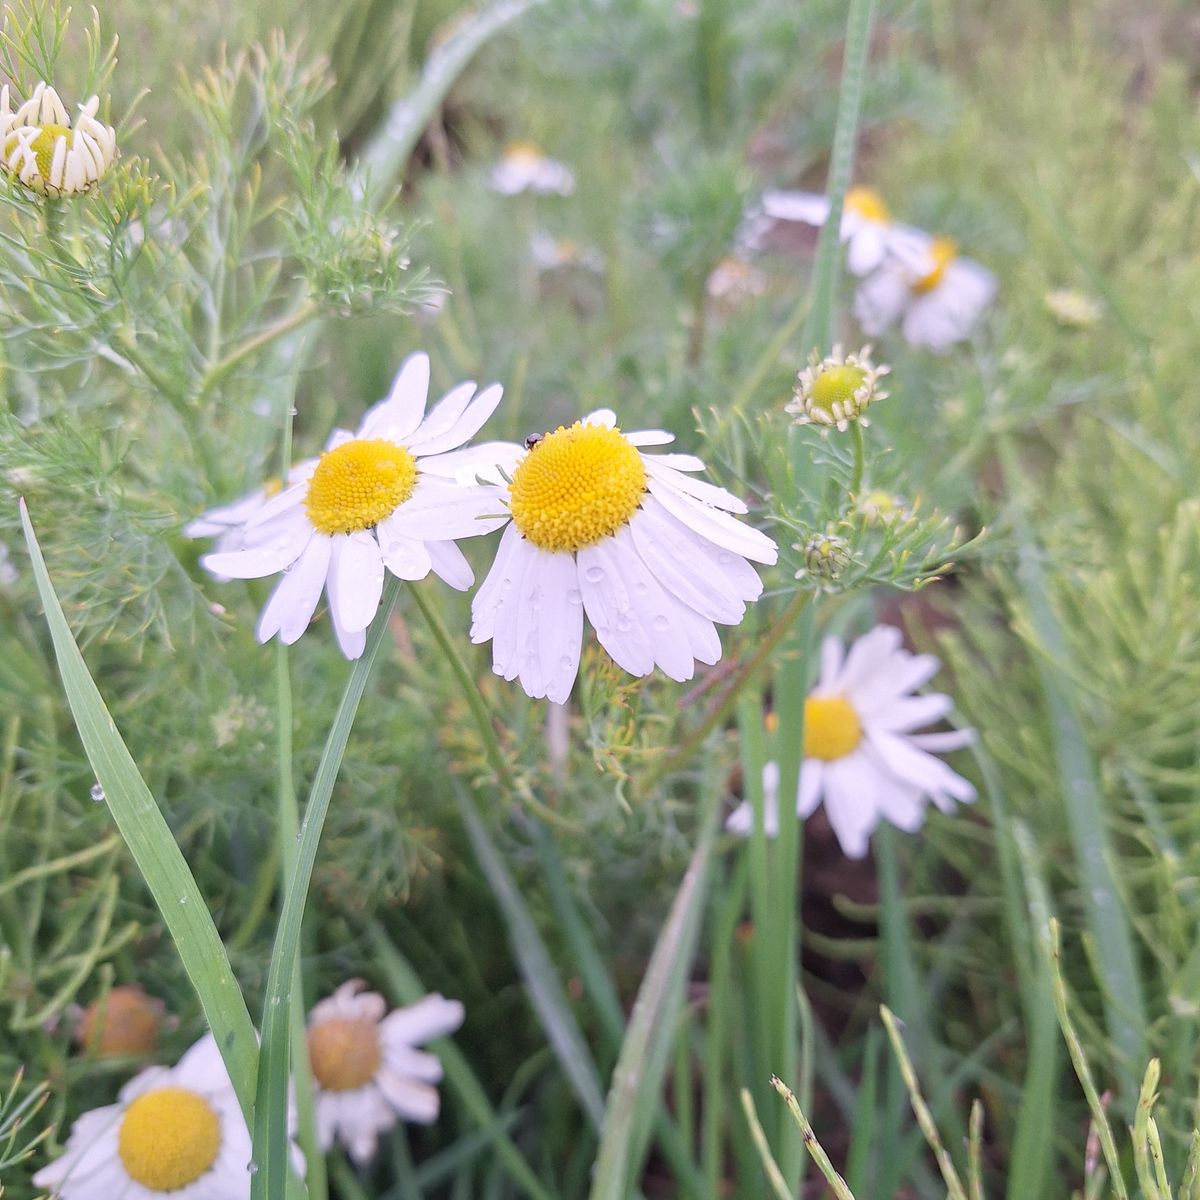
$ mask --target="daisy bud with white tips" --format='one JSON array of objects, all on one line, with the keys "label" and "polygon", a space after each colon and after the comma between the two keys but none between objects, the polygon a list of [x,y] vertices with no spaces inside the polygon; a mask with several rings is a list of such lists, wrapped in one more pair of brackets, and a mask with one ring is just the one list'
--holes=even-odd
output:
[{"label": "daisy bud with white tips", "polygon": [[44,195],[58,197],[75,195],[87,192],[103,178],[117,157],[116,131],[97,119],[100,98],[93,96],[80,106],[73,123],[55,89],[41,81],[29,99],[11,111],[8,84],[0,92],[0,132],[3,136],[3,164],[8,173],[24,186]]},{"label": "daisy bud with white tips", "polygon": [[794,391],[794,398],[784,409],[793,414],[798,425],[814,424],[825,432],[833,428],[844,433],[853,422],[865,426],[870,423],[865,414],[870,405],[887,398],[888,394],[879,387],[879,379],[890,371],[886,365],[877,367],[871,362],[869,345],[856,354],[844,355],[841,346],[835,346],[831,355],[821,358],[815,349],[810,355],[808,366],[799,373]]}]

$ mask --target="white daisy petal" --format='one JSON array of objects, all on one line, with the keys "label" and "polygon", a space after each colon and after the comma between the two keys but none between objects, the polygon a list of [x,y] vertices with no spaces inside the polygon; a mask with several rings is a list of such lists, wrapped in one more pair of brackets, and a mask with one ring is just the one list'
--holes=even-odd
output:
[{"label": "white daisy petal", "polygon": [[665,509],[707,540],[745,558],[770,565],[777,561],[777,548],[771,539],[752,527],[741,523],[725,512],[700,503],[683,494],[676,488],[651,477],[648,487],[649,493],[659,501]]},{"label": "white daisy petal", "polygon": [[827,765],[825,773],[825,810],[843,851],[849,858],[861,858],[866,854],[870,834],[878,820],[878,809],[875,797],[879,782],[878,778],[861,756],[851,755]]},{"label": "white daisy petal", "polygon": [[662,463],[658,456],[643,456],[643,462],[647,473],[651,478],[676,490],[723,511],[744,514],[749,511],[747,505],[727,490],[701,480],[692,479]]},{"label": "white daisy petal", "polygon": [[479,480],[486,484],[498,485],[506,494],[508,480],[518,464],[526,455],[524,447],[509,442],[488,442],[464,449],[421,458],[420,466],[423,474],[445,477],[467,486],[473,485]]},{"label": "white daisy petal", "polygon": [[339,628],[350,633],[363,632],[370,624],[378,609],[383,587],[384,564],[379,543],[366,530],[336,535],[332,539],[327,588],[332,619]]},{"label": "white daisy petal", "polygon": [[500,542],[494,562],[472,602],[472,624],[470,633],[471,641],[477,644],[491,639],[495,633],[497,615],[506,594],[511,590],[513,575],[517,568],[517,556],[524,540],[515,525],[510,524],[505,530]]},{"label": "white daisy petal", "polygon": [[437,1120],[440,1104],[438,1092],[432,1086],[400,1077],[382,1067],[377,1078],[378,1085],[390,1104],[403,1119],[414,1123],[429,1124]]},{"label": "white daisy petal", "polygon": [[576,559],[572,554],[536,551],[540,565],[541,605],[537,627],[537,650],[542,692],[553,703],[564,703],[569,696],[577,676],[582,644],[583,624],[583,606]]},{"label": "white daisy petal", "polygon": [[359,436],[365,438],[387,438],[391,440],[402,441],[415,431],[421,423],[427,401],[430,378],[430,361],[425,353],[414,353],[403,362],[394,380],[388,397],[368,411],[359,429]]},{"label": "white daisy petal", "polygon": [[612,409],[602,408],[589,413],[581,420],[584,425],[597,425],[608,428],[615,428],[617,424],[617,418],[615,413]]},{"label": "white daisy petal", "polygon": [[663,445],[672,443],[676,436],[665,430],[643,430],[628,433],[624,435],[630,444],[637,447]]},{"label": "white daisy petal", "polygon": [[503,489],[489,486],[463,486],[446,479],[421,475],[408,501],[379,524],[381,543],[394,536],[443,541],[486,534],[498,528],[509,519],[502,497]]},{"label": "white daisy petal", "polygon": [[649,632],[642,626],[640,618],[634,611],[628,589],[623,578],[623,560],[612,550],[610,538],[580,550],[578,554],[580,587],[585,611],[595,630],[600,643],[618,665],[631,674],[639,677],[651,673],[655,662],[655,653]]},{"label": "white daisy petal", "polygon": [[499,385],[491,385],[476,396],[462,414],[443,434],[426,438],[424,427],[416,432],[411,450],[419,456],[435,455],[454,450],[476,434],[494,412],[503,396],[503,388]]},{"label": "white daisy petal", "polygon": [[432,541],[424,543],[424,548],[430,558],[433,572],[446,583],[457,590],[464,591],[470,588],[474,582],[474,572],[469,562],[453,541]]},{"label": "white daisy petal", "polygon": [[[475,381],[467,381],[456,386],[443,396],[426,415],[416,430],[405,439],[405,445],[415,454],[419,456],[426,452],[421,447],[426,443],[432,443],[452,429],[462,416],[476,392]],[[437,450],[429,450],[430,455]],[[446,449],[454,448],[448,445]]]},{"label": "white daisy petal", "polygon": [[300,637],[311,621],[326,582],[331,557],[332,541],[328,536],[315,534],[294,564],[282,577],[261,615],[257,629],[258,640],[265,643],[278,633],[284,645],[291,645]]}]

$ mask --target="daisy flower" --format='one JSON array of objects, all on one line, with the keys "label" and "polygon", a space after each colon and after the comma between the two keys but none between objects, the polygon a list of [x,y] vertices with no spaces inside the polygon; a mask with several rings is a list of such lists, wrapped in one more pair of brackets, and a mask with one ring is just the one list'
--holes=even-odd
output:
[{"label": "daisy flower", "polygon": [[74,125],[55,89],[40,81],[29,99],[12,111],[8,84],[0,90],[0,132],[3,136],[3,162],[5,169],[23,185],[44,195],[63,196],[86,192],[106,174],[117,155],[115,130],[96,119],[100,99],[95,95],[79,106]]},{"label": "daisy flower", "polygon": [[294,467],[284,491],[254,508],[248,522],[236,532],[240,547],[208,554],[200,561],[215,577],[256,578],[284,572],[260,617],[256,634],[263,643],[278,634],[287,645],[296,641],[308,626],[324,589],[338,644],[347,658],[359,658],[381,597],[385,570],[404,580],[421,580],[431,571],[455,588],[465,591],[475,578],[455,540],[495,530],[507,519],[489,489],[463,483],[475,462],[492,461],[487,446],[456,451],[479,430],[498,405],[503,389],[495,384],[477,393],[474,381],[454,387],[426,414],[430,367],[426,354],[414,354],[401,366],[388,397],[368,411],[356,434],[335,430],[324,454]]},{"label": "daisy flower", "polygon": [[[948,813],[956,802],[973,802],[976,789],[932,754],[968,745],[975,735],[970,729],[918,734],[914,730],[945,718],[953,704],[948,696],[938,693],[914,695],[914,690],[929,680],[941,666],[937,658],[927,654],[915,655],[903,648],[899,629],[881,624],[857,641],[847,655],[836,637],[823,642],[819,682],[805,701],[802,761],[796,803],[799,816],[806,819],[821,802],[846,856],[864,857],[871,833],[882,818],[908,833],[922,826],[927,800]],[[764,773],[764,829],[769,837],[778,834],[778,767],[770,763]],[[753,827],[754,815],[750,802],[743,802],[728,819],[726,829],[747,836]]]},{"label": "daisy flower", "polygon": [[307,1044],[314,1083],[318,1140],[323,1150],[328,1150],[337,1139],[357,1162],[364,1163],[374,1155],[379,1134],[393,1127],[398,1119],[427,1124],[437,1119],[440,1098],[433,1085],[442,1080],[442,1064],[433,1054],[415,1048],[420,1044],[458,1030],[465,1014],[461,1003],[432,993],[413,1005],[387,1013],[385,1000],[377,993],[361,991],[364,981],[351,980],[313,1007],[308,1023]]},{"label": "daisy flower", "polygon": [[604,257],[595,249],[569,238],[557,238],[546,230],[537,230],[530,237],[530,259],[537,270],[544,273],[575,268],[600,273],[604,268]]},{"label": "daisy flower", "polygon": [[832,354],[822,359],[816,350],[811,352],[808,366],[799,373],[794,391],[794,399],[785,406],[785,411],[794,414],[797,425],[816,424],[825,433],[830,427],[845,432],[855,421],[867,427],[870,423],[864,414],[871,404],[887,398],[889,394],[878,387],[880,378],[889,372],[888,366],[875,367],[871,361],[869,345],[856,354],[845,355],[840,345],[834,345]]},{"label": "daisy flower", "polygon": [[967,338],[997,292],[995,275],[979,264],[958,254],[957,244],[947,237],[934,237],[919,230],[905,229],[892,240],[887,261],[856,289],[854,312],[865,333],[875,337],[899,320],[904,338],[910,345],[926,347],[938,353]]},{"label": "daisy flower", "polygon": [[[240,1200],[250,1196],[251,1137],[212,1034],[200,1039],[173,1068],[153,1067],[141,1072],[122,1089],[115,1104],[87,1112],[74,1122],[64,1153],[34,1176],[34,1184],[65,1200],[150,1200],[164,1194],[175,1200]],[[298,1172],[303,1173],[303,1159],[293,1146],[292,1155]]]},{"label": "daisy flower", "polygon": [[82,1009],[76,1028],[76,1040],[90,1052],[99,1057],[132,1055],[145,1056],[154,1053],[165,1012],[165,1004],[160,1000],[150,996],[138,985],[117,985]]},{"label": "daisy flower", "polygon": [[[887,206],[878,192],[867,187],[852,187],[846,192],[839,233],[840,240],[848,245],[847,265],[853,274],[864,276],[875,270],[884,260],[893,226]],[[774,220],[799,222],[822,227],[829,217],[831,205],[828,197],[822,194],[783,190],[769,190],[762,196],[762,211],[765,216]]]},{"label": "daisy flower", "polygon": [[659,429],[622,434],[611,410],[598,410],[572,425],[530,440],[524,454],[514,447],[510,485],[493,489],[511,515],[492,567],[472,603],[472,642],[493,641],[493,670],[507,680],[518,679],[529,696],[565,702],[577,675],[585,612],[607,654],[633,676],[647,676],[657,664],[674,681],[691,679],[697,661],[711,665],[720,659],[721,646],[714,623],[735,624],[743,618],[746,602],[758,599],[763,585],[747,559],[773,565],[778,554],[773,540],[731,516],[747,512],[746,504],[725,490],[689,476],[705,468],[698,458],[683,454],[645,455],[640,447],[670,444],[674,436]]},{"label": "daisy flower", "polygon": [[565,196],[573,193],[575,184],[573,172],[563,163],[549,157],[536,145],[526,140],[511,143],[505,148],[501,160],[491,170],[488,183],[492,190],[504,195],[514,195],[528,191],[537,194],[556,194]]}]

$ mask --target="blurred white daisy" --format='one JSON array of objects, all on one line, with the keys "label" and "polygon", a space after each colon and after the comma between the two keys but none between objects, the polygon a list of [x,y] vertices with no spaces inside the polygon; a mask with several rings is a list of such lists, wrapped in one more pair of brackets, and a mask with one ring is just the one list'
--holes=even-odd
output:
[{"label": "blurred white daisy", "polygon": [[513,195],[528,191],[538,194],[571,195],[575,185],[573,172],[564,163],[549,157],[536,145],[527,141],[512,142],[506,147],[500,160],[489,173],[489,187],[502,195]]},{"label": "blurred white daisy", "polygon": [[785,406],[785,411],[794,414],[798,425],[815,424],[824,432],[832,427],[844,433],[851,423],[871,424],[864,414],[871,404],[887,398],[888,394],[879,387],[879,379],[891,370],[886,366],[875,367],[871,360],[871,346],[863,347],[858,354],[844,355],[841,345],[835,345],[830,355],[822,359],[816,350],[811,352],[807,367],[799,373],[792,401]]},{"label": "blurred white daisy", "polygon": [[706,291],[709,297],[728,308],[733,308],[746,300],[760,297],[766,293],[768,286],[767,277],[762,271],[741,257],[730,255],[721,259],[707,278]]},{"label": "blurred white daisy", "polygon": [[[260,617],[256,634],[263,643],[278,634],[287,645],[297,640],[308,626],[324,589],[338,643],[347,658],[359,658],[381,597],[385,570],[404,580],[421,580],[431,571],[460,591],[474,583],[474,573],[454,541],[498,528],[507,518],[489,490],[458,482],[478,456],[490,460],[487,447],[457,450],[481,428],[501,400],[502,388],[495,384],[477,393],[474,381],[454,387],[426,414],[430,367],[426,354],[414,354],[401,366],[388,397],[368,411],[356,434],[336,430],[323,455],[295,466],[282,493],[258,505],[236,533],[238,548],[205,555],[201,563],[218,578],[257,578],[284,572]],[[241,503],[252,505],[254,494]]]},{"label": "blurred white daisy", "polygon": [[87,191],[104,176],[115,160],[117,152],[115,130],[96,119],[100,99],[95,95],[80,106],[73,125],[67,110],[54,88],[40,81],[29,99],[12,111],[8,84],[0,90],[0,132],[3,136],[3,162],[6,170],[23,185],[42,194],[54,196],[72,195]]},{"label": "blurred white daisy", "polygon": [[432,993],[413,1005],[387,1013],[386,1003],[380,994],[362,991],[363,980],[351,980],[314,1006],[309,1018],[307,1040],[315,1091],[318,1141],[324,1151],[340,1140],[357,1162],[365,1162],[374,1155],[379,1134],[393,1127],[398,1119],[427,1124],[437,1119],[440,1098],[434,1085],[442,1079],[442,1066],[436,1055],[417,1049],[418,1045],[453,1032],[463,1023],[463,1004]]},{"label": "blurred white daisy", "polygon": [[[839,232],[840,240],[848,245],[847,264],[852,273],[862,276],[876,269],[884,260],[893,227],[889,211],[881,195],[875,190],[864,187],[852,187],[846,192]],[[774,220],[793,221],[822,227],[828,219],[831,205],[828,197],[822,194],[785,190],[769,190],[762,196],[762,211],[765,216]]]},{"label": "blurred white daisy", "polygon": [[18,569],[13,561],[9,547],[6,543],[0,542],[0,588],[8,588],[12,586],[18,581],[20,574]]},{"label": "blurred white daisy", "polygon": [[493,489],[512,514],[492,567],[472,603],[472,642],[493,641],[493,669],[507,680],[518,679],[529,696],[565,702],[578,672],[585,612],[601,644],[621,668],[636,676],[647,676],[657,664],[674,681],[691,679],[697,661],[711,665],[720,659],[721,646],[714,622],[736,624],[743,618],[746,602],[758,599],[763,585],[747,559],[773,565],[778,554],[773,540],[731,516],[747,512],[746,504],[725,490],[689,476],[705,468],[700,459],[684,454],[644,455],[640,447],[670,444],[674,436],[660,429],[622,434],[611,410],[598,410],[581,421],[530,441],[525,453],[514,447],[510,485]]},{"label": "blurred white daisy", "polygon": [[[171,1068],[153,1067],[141,1072],[121,1090],[117,1103],[85,1113],[74,1122],[64,1153],[34,1176],[34,1184],[65,1200],[148,1200],[166,1194],[173,1200],[239,1200],[250,1197],[251,1138],[213,1037],[206,1034]],[[298,1173],[303,1173],[303,1158],[294,1146],[290,1150]]]},{"label": "blurred white daisy", "polygon": [[1103,315],[1103,309],[1096,299],[1081,291],[1063,288],[1048,291],[1044,297],[1045,306],[1056,321],[1065,326],[1075,328],[1088,328],[1099,322]]},{"label": "blurred white daisy", "polygon": [[546,230],[537,230],[530,237],[530,259],[539,272],[548,272],[576,268],[600,273],[604,268],[604,257],[599,251],[569,238],[557,238]]},{"label": "blurred white daisy", "polygon": [[907,343],[940,352],[967,338],[997,293],[995,276],[980,264],[959,255],[956,243],[949,238],[932,236],[919,230],[904,228],[892,238],[886,260],[856,291],[853,311],[866,334],[875,337],[900,319],[902,333]]},{"label": "blurred white daisy", "polygon": [[[975,734],[969,729],[919,734],[912,731],[943,719],[952,708],[952,700],[942,693],[912,694],[939,670],[939,659],[929,654],[915,655],[903,648],[899,629],[881,624],[858,640],[845,655],[841,641],[831,637],[823,643],[820,678],[805,703],[802,762],[796,803],[799,816],[806,819],[821,802],[845,854],[856,859],[866,854],[870,835],[881,819],[911,833],[923,824],[926,803],[931,800],[941,811],[952,811],[955,802],[971,802],[977,796],[973,786],[930,752],[947,752],[970,744]],[[768,763],[763,776],[765,796],[764,828],[769,837],[778,834],[778,767]],[[727,818],[726,829],[747,836],[753,827],[753,807],[746,800]]]}]

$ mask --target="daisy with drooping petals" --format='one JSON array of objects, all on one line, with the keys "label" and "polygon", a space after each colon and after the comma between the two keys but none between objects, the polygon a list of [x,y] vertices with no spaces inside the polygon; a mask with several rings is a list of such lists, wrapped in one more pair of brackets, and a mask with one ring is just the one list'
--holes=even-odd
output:
[{"label": "daisy with drooping petals", "polygon": [[11,111],[8,84],[0,90],[0,133],[3,137],[3,162],[5,169],[23,185],[44,195],[59,196],[73,195],[88,191],[104,176],[115,160],[117,151],[115,130],[96,119],[100,99],[95,95],[80,106],[74,125],[55,89],[41,81],[27,101]]},{"label": "daisy with drooping petals", "polygon": [[773,540],[731,516],[747,512],[746,504],[725,490],[689,476],[705,468],[700,459],[687,454],[643,454],[641,447],[670,444],[674,436],[659,429],[622,434],[611,410],[598,410],[580,421],[531,441],[525,453],[514,447],[510,485],[493,489],[511,514],[492,567],[472,603],[472,642],[493,641],[493,670],[507,680],[518,679],[529,696],[564,702],[578,673],[585,612],[607,653],[630,675],[647,676],[657,664],[674,681],[691,679],[697,661],[711,665],[721,657],[721,644],[714,623],[735,624],[743,618],[746,602],[758,599],[763,587],[748,559],[772,565],[778,556]]},{"label": "daisy with drooping petals", "polygon": [[524,140],[507,145],[500,161],[491,170],[488,181],[491,189],[503,195],[514,195],[528,191],[537,194],[556,194],[566,196],[574,191],[575,182],[573,173],[564,163],[549,157],[535,144]]},{"label": "daisy with drooping petals", "polygon": [[919,230],[904,228],[893,237],[885,263],[856,289],[854,313],[866,334],[876,337],[899,319],[903,336],[909,344],[941,352],[968,337],[997,293],[996,277],[980,264],[959,255],[956,243],[949,238],[932,236]]},{"label": "daisy with drooping petals", "polygon": [[[212,1034],[200,1039],[173,1068],[153,1067],[141,1072],[122,1089],[116,1104],[87,1112],[74,1122],[64,1154],[34,1176],[34,1184],[65,1200],[151,1200],[168,1194],[172,1200],[241,1200],[250,1196],[251,1137]],[[293,1145],[291,1152],[298,1173],[303,1173],[303,1158]]]},{"label": "daisy with drooping petals", "polygon": [[[939,659],[929,654],[914,655],[902,647],[900,630],[882,624],[858,640],[846,655],[838,638],[827,638],[823,646],[820,679],[804,704],[803,757],[797,796],[797,813],[804,819],[822,802],[845,855],[856,858],[866,855],[870,834],[882,818],[910,833],[923,824],[926,803],[930,800],[942,811],[951,811],[955,803],[975,800],[976,789],[932,754],[960,748],[973,741],[973,730],[920,733],[912,731],[945,718],[953,703],[944,693],[911,694],[939,670]],[[764,828],[769,837],[778,834],[778,767],[770,763],[764,771]],[[743,802],[727,821],[727,829],[747,836],[753,827],[754,813],[750,802]]]},{"label": "daisy with drooping petals", "polygon": [[314,1084],[318,1141],[325,1151],[338,1139],[359,1164],[374,1155],[379,1134],[395,1126],[397,1119],[426,1124],[436,1121],[439,1109],[438,1083],[444,1074],[439,1059],[416,1046],[458,1030],[465,1014],[461,1003],[432,993],[413,1005],[386,1013],[386,1003],[380,994],[362,991],[363,980],[351,980],[313,1007],[308,1024],[307,1043]]},{"label": "daisy with drooping petals", "polygon": [[254,578],[285,572],[258,620],[257,636],[263,643],[278,634],[287,645],[296,641],[308,626],[324,589],[338,643],[347,658],[359,658],[381,598],[385,570],[404,580],[420,580],[432,571],[459,591],[471,586],[475,576],[455,540],[490,532],[506,520],[490,489],[459,482],[476,462],[492,462],[488,447],[458,449],[481,428],[501,400],[502,388],[495,384],[477,393],[474,381],[455,387],[425,414],[430,371],[428,356],[414,354],[403,363],[388,397],[367,412],[356,434],[336,430],[323,455],[293,467],[286,490],[257,507],[237,533],[239,548],[205,555],[201,563],[217,577]]},{"label": "daisy with drooping petals", "polygon": [[[887,206],[878,192],[866,187],[852,187],[846,192],[839,232],[840,240],[848,245],[847,264],[851,272],[860,276],[867,275],[881,264],[887,251],[893,226]],[[828,219],[831,205],[828,197],[822,194],[770,189],[762,197],[762,211],[767,218],[780,221],[793,221],[821,227]]]}]

